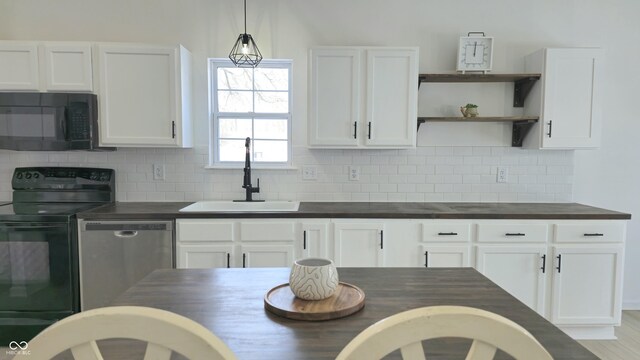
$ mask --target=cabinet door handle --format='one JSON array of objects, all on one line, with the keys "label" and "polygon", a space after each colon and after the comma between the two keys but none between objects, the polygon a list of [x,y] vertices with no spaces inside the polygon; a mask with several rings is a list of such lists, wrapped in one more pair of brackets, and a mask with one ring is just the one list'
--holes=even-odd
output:
[{"label": "cabinet door handle", "polygon": [[246,253],[243,253],[242,267],[245,268],[246,268]]},{"label": "cabinet door handle", "polygon": [[383,240],[384,242],[383,234],[383,230],[381,230],[380,233],[380,248],[383,249]]},{"label": "cabinet door handle", "polygon": [[544,274],[546,270],[545,271],[546,267],[546,254],[545,254],[543,255],[542,256],[542,261],[543,261],[541,269],[543,274]]},{"label": "cabinet door handle", "polygon": [[175,138],[176,134],[176,128],[175,121],[172,121],[172,138]]},{"label": "cabinet door handle", "polygon": [[357,122],[354,122],[354,136],[353,134],[354,139],[357,139]]},{"label": "cabinet door handle", "polygon": [[307,240],[306,231],[307,230],[303,231],[303,249],[306,250],[307,246]]},{"label": "cabinet door handle", "polygon": [[446,233],[442,232],[439,232],[438,235],[441,236],[457,236],[458,234],[459,233],[451,232]]},{"label": "cabinet door handle", "polygon": [[506,233],[505,236],[524,236],[527,234],[521,233]]},{"label": "cabinet door handle", "polygon": [[428,265],[428,251],[425,251],[425,266],[426,268],[430,267]]},{"label": "cabinet door handle", "polygon": [[552,121],[551,119],[548,123],[549,127],[549,132],[547,134],[548,137],[551,138],[552,132]]},{"label": "cabinet door handle", "polygon": [[560,272],[561,274],[561,254],[559,254],[559,255],[555,257],[558,259],[558,266],[556,268],[559,274]]},{"label": "cabinet door handle", "polygon": [[230,253],[227,253],[227,268],[230,268]]},{"label": "cabinet door handle", "polygon": [[368,122],[368,139],[371,139],[371,122]]},{"label": "cabinet door handle", "polygon": [[605,235],[602,233],[584,233],[583,236],[588,237],[601,237]]}]

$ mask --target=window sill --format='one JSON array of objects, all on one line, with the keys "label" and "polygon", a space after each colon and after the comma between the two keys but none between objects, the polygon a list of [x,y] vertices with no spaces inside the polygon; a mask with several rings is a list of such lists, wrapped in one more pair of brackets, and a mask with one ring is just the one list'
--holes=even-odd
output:
[{"label": "window sill", "polygon": [[[300,168],[293,166],[289,165],[281,166],[263,166],[251,164],[251,170],[283,170],[288,171],[297,170]],[[207,165],[203,167],[206,169],[221,170],[219,169],[226,170],[241,170],[245,169],[243,165]]]}]

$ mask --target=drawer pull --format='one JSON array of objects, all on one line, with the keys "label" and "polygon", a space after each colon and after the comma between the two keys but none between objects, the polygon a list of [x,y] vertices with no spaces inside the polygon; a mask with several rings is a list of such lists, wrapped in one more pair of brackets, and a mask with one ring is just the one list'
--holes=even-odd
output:
[{"label": "drawer pull", "polygon": [[505,236],[525,236],[525,234],[523,233],[506,233]]},{"label": "drawer pull", "polygon": [[543,274],[545,273],[546,263],[546,254],[542,255],[542,257],[543,263],[541,269]]},{"label": "drawer pull", "polygon": [[307,246],[307,240],[306,231],[307,230],[303,231],[303,249],[306,250]]},{"label": "drawer pull", "polygon": [[441,236],[457,236],[458,234],[459,233],[451,232],[446,233],[442,232],[439,232],[438,235]]},{"label": "drawer pull", "polygon": [[602,233],[584,233],[583,235],[586,237],[601,237],[605,235]]},{"label": "drawer pull", "polygon": [[428,265],[428,251],[425,251],[425,266],[426,268],[430,267]]},{"label": "drawer pull", "polygon": [[558,273],[561,273],[561,254],[559,254],[559,255],[555,257],[558,259],[558,266],[556,268],[558,271]]},{"label": "drawer pull", "polygon": [[242,267],[245,268],[246,268],[246,253],[243,253],[242,260]]},{"label": "drawer pull", "polygon": [[381,230],[380,233],[380,249],[383,249],[383,230]]},{"label": "drawer pull", "polygon": [[227,268],[230,268],[230,253],[227,253]]}]

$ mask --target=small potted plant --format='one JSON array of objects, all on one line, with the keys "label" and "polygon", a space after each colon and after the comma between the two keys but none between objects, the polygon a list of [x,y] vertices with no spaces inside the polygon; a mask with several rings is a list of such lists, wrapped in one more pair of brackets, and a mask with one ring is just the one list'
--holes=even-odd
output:
[{"label": "small potted plant", "polygon": [[479,115],[478,110],[478,106],[474,104],[469,103],[459,109],[464,117],[475,117]]}]

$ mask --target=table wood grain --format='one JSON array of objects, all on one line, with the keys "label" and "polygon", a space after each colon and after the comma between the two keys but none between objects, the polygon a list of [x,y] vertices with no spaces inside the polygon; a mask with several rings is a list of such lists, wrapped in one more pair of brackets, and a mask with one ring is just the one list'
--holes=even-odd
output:
[{"label": "table wood grain", "polygon": [[[527,329],[557,359],[598,359],[593,354],[552,324],[472,268],[338,268],[340,280],[360,287],[366,293],[366,306],[360,311],[345,318],[315,322],[290,320],[271,313],[264,309],[263,299],[268,290],[288,280],[289,268],[271,268],[233,269],[180,269],[156,270],[116,299],[113,305],[131,305],[155,307],[177,313],[199,322],[223,340],[242,359],[334,359],[340,351],[353,337],[372,324],[388,316],[414,308],[436,305],[459,305],[480,308],[505,316]],[[470,344],[467,340],[440,339],[426,342],[425,347],[432,359],[463,358]]]}]

